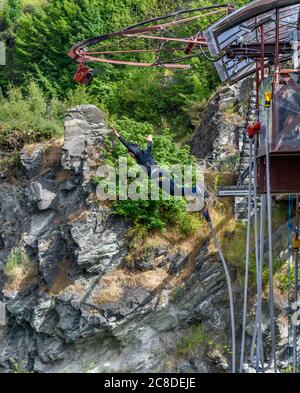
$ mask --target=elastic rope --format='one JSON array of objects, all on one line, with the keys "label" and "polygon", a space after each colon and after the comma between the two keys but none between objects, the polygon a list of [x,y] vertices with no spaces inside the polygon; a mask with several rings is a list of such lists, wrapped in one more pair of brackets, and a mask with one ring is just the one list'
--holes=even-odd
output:
[{"label": "elastic rope", "polygon": [[[259,371],[258,359],[254,360],[255,343],[256,341],[262,345],[262,340],[257,340],[259,308],[259,300],[261,297],[259,287],[260,278],[259,274],[260,270],[260,254],[261,254],[259,245],[258,228],[258,215],[257,192],[257,161],[256,153],[258,138],[256,134],[255,139],[255,143],[253,155],[253,159],[254,163],[253,162],[254,180],[254,221],[255,243],[255,254],[256,266],[257,294],[256,315],[253,335],[252,339],[250,356],[250,360],[252,367],[255,367],[257,372]],[[263,210],[263,203],[261,203],[261,215]],[[263,220],[261,216],[261,223],[260,227],[262,228],[262,224]],[[259,329],[260,333],[261,336],[261,329]],[[263,254],[263,248],[262,251]]]},{"label": "elastic rope", "polygon": [[264,194],[261,199],[261,217],[260,240],[260,247],[258,277],[257,288],[258,286],[258,304],[257,308],[258,326],[258,334],[257,339],[258,343],[257,352],[257,366],[259,369],[259,363],[262,368],[262,372],[266,371],[265,370],[264,363],[264,356],[262,332],[262,295],[263,275],[264,253],[265,234],[266,226],[266,220],[267,202],[267,198]]},{"label": "elastic rope", "polygon": [[228,289],[230,305],[231,322],[232,340],[232,373],[235,373],[236,369],[236,349],[235,326],[234,304],[233,299],[233,292],[231,279],[228,267],[221,249],[221,247],[217,238],[216,232],[210,219],[208,221],[215,244],[218,250],[219,255],[222,262],[226,277]]},{"label": "elastic rope", "polygon": [[268,222],[268,226],[269,260],[269,296],[270,300],[269,302],[271,333],[271,360],[274,359],[274,369],[276,374],[277,372],[276,349],[276,341],[275,320],[274,299],[273,276],[273,264],[272,241],[272,199],[271,194],[270,171],[270,167],[269,144],[269,112],[267,116],[266,138],[265,142],[266,146],[266,173],[267,195],[267,200]]}]

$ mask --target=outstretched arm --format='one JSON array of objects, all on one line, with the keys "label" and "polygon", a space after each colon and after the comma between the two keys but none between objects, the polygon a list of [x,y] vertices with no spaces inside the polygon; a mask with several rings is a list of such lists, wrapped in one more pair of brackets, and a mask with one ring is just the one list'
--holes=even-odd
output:
[{"label": "outstretched arm", "polygon": [[113,131],[114,133],[118,138],[123,145],[127,148],[128,152],[132,153],[135,156],[137,156],[139,152],[139,148],[135,146],[131,143],[129,142],[122,136],[113,128]]},{"label": "outstretched arm", "polygon": [[124,146],[128,149],[129,149],[130,145],[130,144],[124,137],[119,134],[115,128],[112,128],[113,132],[118,138]]},{"label": "outstretched arm", "polygon": [[149,135],[146,139],[148,142],[147,148],[147,152],[151,154],[152,153],[153,143],[153,139],[152,135]]}]

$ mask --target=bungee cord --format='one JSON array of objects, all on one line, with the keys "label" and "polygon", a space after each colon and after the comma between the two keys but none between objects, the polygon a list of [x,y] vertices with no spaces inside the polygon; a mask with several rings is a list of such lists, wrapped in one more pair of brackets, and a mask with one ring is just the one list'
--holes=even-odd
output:
[{"label": "bungee cord", "polygon": [[210,217],[208,210],[204,210],[203,213],[206,220],[210,228],[211,233],[218,251],[225,273],[227,284],[229,297],[230,309],[231,328],[232,344],[232,373],[236,373],[236,335],[234,306],[233,293],[232,283],[230,273],[225,259],[219,242],[217,236],[217,235]]}]

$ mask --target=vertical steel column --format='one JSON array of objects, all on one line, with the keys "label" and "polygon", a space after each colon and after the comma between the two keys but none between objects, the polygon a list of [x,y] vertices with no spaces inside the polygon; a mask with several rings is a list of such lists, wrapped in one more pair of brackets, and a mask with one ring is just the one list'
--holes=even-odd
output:
[{"label": "vertical steel column", "polygon": [[[294,305],[293,309],[294,313],[293,320],[293,369],[294,373],[298,373],[298,332],[297,319],[299,306],[298,304],[299,298],[298,294],[299,284],[299,249],[297,244],[294,250],[295,262],[294,260],[295,266],[295,272]],[[297,242],[299,239],[299,227],[300,223],[299,218],[299,196],[297,193],[296,200],[296,234],[295,238]]]},{"label": "vertical steel column", "polygon": [[275,44],[275,84],[279,84],[280,78],[280,57],[279,53],[280,35],[280,11],[278,7],[276,10],[276,25]]},{"label": "vertical steel column", "polygon": [[264,25],[262,25],[261,28],[261,81],[264,81],[265,75],[265,60],[264,62],[265,56],[265,32]]},{"label": "vertical steel column", "polygon": [[259,62],[257,59],[256,64],[256,105],[258,114],[259,116],[259,92],[260,84],[259,67]]}]

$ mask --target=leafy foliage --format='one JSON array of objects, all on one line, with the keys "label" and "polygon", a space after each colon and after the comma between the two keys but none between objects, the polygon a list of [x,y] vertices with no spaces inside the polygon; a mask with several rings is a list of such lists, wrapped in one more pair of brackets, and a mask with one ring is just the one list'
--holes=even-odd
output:
[{"label": "leafy foliage", "polygon": [[[88,37],[97,36],[113,30],[118,29],[135,22],[149,15],[149,10],[154,13],[163,8],[158,0],[126,0],[119,2],[112,0],[53,0],[33,13],[25,13],[20,17],[16,34],[16,52],[20,65],[20,70],[23,75],[29,73],[33,75],[49,93],[62,95],[73,86],[72,75],[74,71],[74,65],[67,54],[73,44]],[[100,80],[108,81],[121,75],[123,70],[109,66],[103,65]],[[161,2],[170,6],[169,1]]]},{"label": "leafy foliage", "polygon": [[35,82],[30,82],[26,88],[15,87],[11,86],[8,91],[8,98],[1,98],[0,113],[0,146],[7,150],[15,150],[21,148],[24,143],[50,138],[55,135],[61,135],[63,130],[61,121],[58,117],[58,102],[54,99],[48,100]]},{"label": "leafy foliage", "polygon": [[211,350],[216,349],[222,352],[226,353],[230,353],[230,349],[226,346],[221,344],[214,339],[210,337],[209,333],[200,325],[191,325],[185,335],[176,345],[176,351],[178,355],[183,356],[189,356],[196,350],[198,346],[206,348],[207,350]]},{"label": "leafy foliage", "polygon": [[21,0],[6,0],[5,6],[4,9],[4,15],[6,22],[9,27],[13,27],[17,21],[17,20],[21,14],[22,8]]}]

